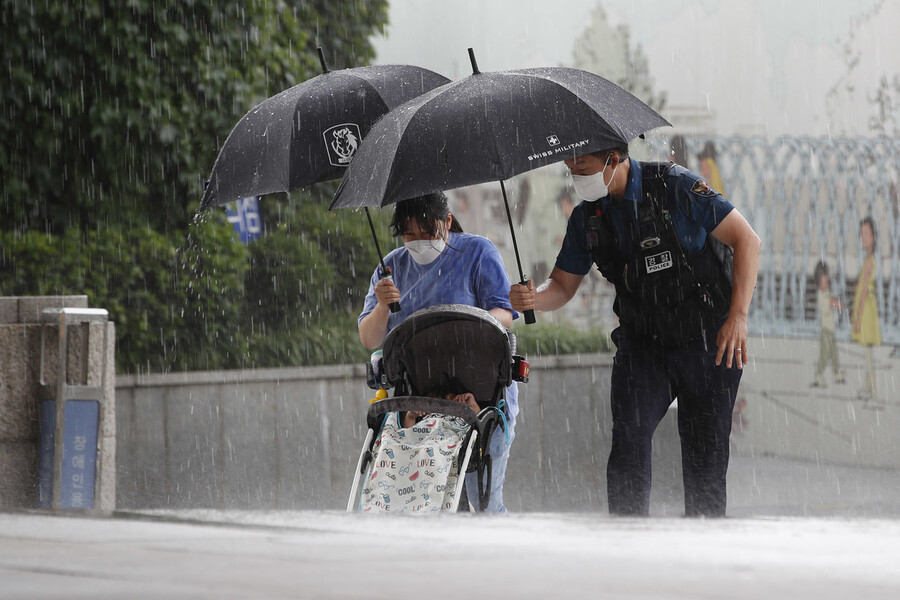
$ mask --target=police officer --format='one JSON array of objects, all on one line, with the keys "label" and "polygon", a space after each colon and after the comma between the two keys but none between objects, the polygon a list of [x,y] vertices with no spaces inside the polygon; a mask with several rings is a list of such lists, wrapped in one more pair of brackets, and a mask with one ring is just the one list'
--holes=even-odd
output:
[{"label": "police officer", "polygon": [[610,336],[617,347],[611,381],[612,445],[607,468],[608,498],[610,514],[648,516],[651,478],[651,439],[673,399],[678,399],[678,427],[681,440],[686,516],[725,516],[726,482],[732,412],[743,366],[747,363],[747,316],[757,276],[760,239],[734,206],[699,176],[674,163],[644,163],[629,159],[627,147],[618,147],[566,160],[577,194],[584,200],[570,216],[563,244],[548,280],[536,289],[533,281],[511,286],[510,300],[514,310],[556,310],[571,300],[594,263],[617,290],[614,308],[620,323]]}]

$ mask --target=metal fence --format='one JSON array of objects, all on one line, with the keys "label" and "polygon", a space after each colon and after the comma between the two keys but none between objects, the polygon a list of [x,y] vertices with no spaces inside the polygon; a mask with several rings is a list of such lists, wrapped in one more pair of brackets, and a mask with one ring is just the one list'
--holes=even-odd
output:
[{"label": "metal fence", "polygon": [[[840,139],[782,138],[772,141],[731,137],[696,137],[683,139],[685,165],[709,178],[709,162],[699,157],[713,158],[718,169],[724,194],[741,210],[763,240],[758,284],[751,309],[750,325],[753,334],[811,338],[819,333],[814,272],[816,263],[823,260],[830,269],[832,293],[844,301],[845,308],[838,316],[838,339],[849,339],[850,313],[855,286],[865,254],[859,239],[860,220],[871,215],[876,227],[876,282],[878,310],[884,344],[900,345],[900,210],[898,192],[900,177],[900,139]],[[656,150],[669,148],[670,140],[651,143]]]}]

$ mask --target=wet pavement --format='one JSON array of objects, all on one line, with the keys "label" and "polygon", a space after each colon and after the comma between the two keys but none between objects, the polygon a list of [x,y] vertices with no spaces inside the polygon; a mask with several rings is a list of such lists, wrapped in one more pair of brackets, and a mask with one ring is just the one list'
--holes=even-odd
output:
[{"label": "wet pavement", "polygon": [[900,552],[900,474],[895,470],[832,466],[762,457],[734,456],[729,474],[729,518],[721,520],[681,519],[677,492],[654,505],[650,519],[614,518],[600,512],[548,513],[526,512],[506,516],[469,514],[430,516],[349,515],[340,511],[284,511],[161,510],[120,512],[100,517],[42,512],[0,513],[0,597],[4,599],[89,598],[298,598],[303,599],[402,598],[570,598],[574,597],[790,599],[900,598],[900,572],[895,565]]},{"label": "wet pavement", "polygon": [[0,596],[6,599],[33,598],[520,598],[626,597],[631,598],[831,598],[900,598],[900,575],[895,562],[900,553],[900,520],[783,517],[694,520],[680,518],[616,519],[600,514],[451,515],[432,517],[350,515],[338,512],[238,512],[184,511],[178,513],[130,514],[105,519],[20,513],[0,515]]}]

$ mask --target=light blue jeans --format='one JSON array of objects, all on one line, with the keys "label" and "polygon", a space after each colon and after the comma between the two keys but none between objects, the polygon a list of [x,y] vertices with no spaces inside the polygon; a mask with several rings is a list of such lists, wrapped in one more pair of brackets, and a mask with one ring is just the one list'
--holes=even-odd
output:
[{"label": "light blue jeans", "polygon": [[[503,502],[503,487],[511,445],[515,435],[515,417],[507,417],[507,424],[509,435],[509,443],[507,443],[507,435],[499,426],[494,431],[489,444],[489,451],[492,458],[491,487],[491,494],[486,512],[509,513]],[[466,477],[466,486],[467,496],[470,504],[477,509],[480,505],[478,494],[478,486],[477,473],[468,473]]]}]

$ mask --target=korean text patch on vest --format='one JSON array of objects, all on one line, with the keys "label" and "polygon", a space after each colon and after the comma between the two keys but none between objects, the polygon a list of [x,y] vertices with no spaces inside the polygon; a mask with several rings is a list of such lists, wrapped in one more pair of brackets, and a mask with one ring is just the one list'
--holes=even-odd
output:
[{"label": "korean text patch on vest", "polygon": [[647,273],[651,273],[673,267],[672,256],[670,251],[664,251],[664,252],[650,256],[645,257],[645,262]]}]

